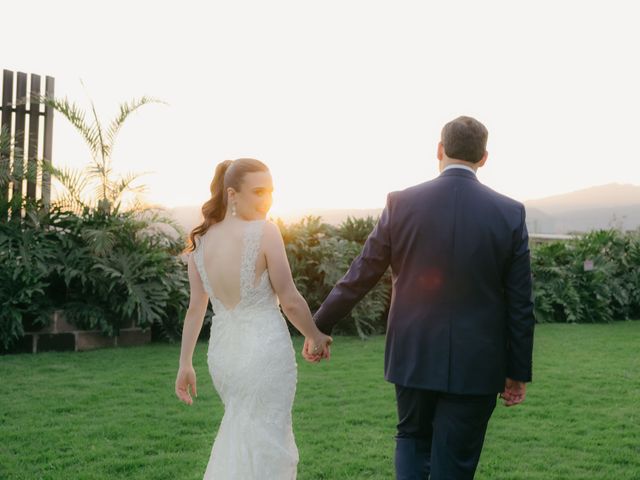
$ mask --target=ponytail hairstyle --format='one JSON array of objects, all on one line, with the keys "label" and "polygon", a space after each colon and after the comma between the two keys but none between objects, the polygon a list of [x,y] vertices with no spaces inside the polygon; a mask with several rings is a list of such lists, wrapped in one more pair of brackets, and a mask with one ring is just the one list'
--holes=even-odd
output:
[{"label": "ponytail hairstyle", "polygon": [[211,198],[204,203],[201,209],[203,217],[203,222],[192,230],[189,236],[189,241],[185,252],[192,252],[196,246],[196,238],[205,233],[211,225],[222,221],[225,217],[227,209],[228,199],[227,189],[231,187],[236,191],[240,191],[241,185],[247,173],[258,172],[269,172],[268,167],[263,163],[258,160],[250,158],[241,158],[234,161],[230,160],[225,160],[217,165],[213,179],[210,185]]}]

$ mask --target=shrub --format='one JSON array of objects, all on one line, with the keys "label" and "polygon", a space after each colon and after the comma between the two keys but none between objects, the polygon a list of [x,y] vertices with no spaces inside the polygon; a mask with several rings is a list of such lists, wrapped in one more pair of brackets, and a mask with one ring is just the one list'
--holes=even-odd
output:
[{"label": "shrub", "polygon": [[17,340],[24,335],[23,320],[40,327],[47,326],[51,320],[51,315],[55,307],[54,303],[48,294],[48,290],[55,260],[57,246],[55,234],[40,226],[33,215],[29,215],[24,223],[18,220],[0,222],[0,292],[0,350],[6,350]]},{"label": "shrub", "polygon": [[[85,208],[80,215],[55,206],[47,214],[40,204],[29,204],[25,219],[0,222],[0,343],[0,350],[6,350],[23,335],[25,323],[39,328],[48,325],[54,310],[61,309],[72,324],[84,329],[97,329],[108,335],[116,335],[124,325],[134,324],[143,328],[156,327],[163,339],[179,340],[189,297],[187,270],[180,256],[184,246],[184,235],[172,236],[159,227],[168,221],[150,213],[109,211]],[[640,317],[640,235],[608,230],[592,232],[576,240],[532,245],[532,264],[536,317],[538,322],[603,322]],[[289,225],[279,222],[295,284],[313,312],[317,309],[359,253],[376,222],[373,218],[361,219],[349,218],[336,228],[321,222],[321,218],[311,216]],[[336,333],[358,334],[361,338],[385,331],[391,290],[391,276],[388,270],[376,285],[336,327]],[[593,263],[593,269],[585,268],[585,260]]]},{"label": "shrub", "polygon": [[[615,319],[627,319],[640,317],[640,241],[637,235],[631,234],[626,235],[614,230],[602,230],[589,233],[578,239],[565,242],[555,242],[539,245],[532,248],[532,264],[536,317],[539,322],[566,322],[571,323],[594,322],[610,322]],[[592,262],[593,268],[585,268],[585,262]]]},{"label": "shrub", "polygon": [[185,247],[180,235],[175,239],[153,226],[165,220],[155,215],[142,216],[139,212],[106,212],[86,209],[79,215],[54,206],[48,214],[41,208],[29,208],[26,220],[0,223],[0,277],[3,287],[0,297],[0,345],[5,350],[24,333],[23,322],[30,322],[37,326],[46,326],[54,309],[64,310],[66,318],[80,329],[96,329],[107,335],[118,335],[120,328],[131,324],[144,328],[156,325],[164,337],[173,340],[179,338],[181,325],[188,303],[188,281],[186,267],[177,254]]},{"label": "shrub", "polygon": [[[337,228],[323,223],[319,217],[309,216],[296,223],[287,226],[279,222],[296,286],[308,303],[311,310],[316,311],[336,283],[346,272],[352,262],[360,252],[368,236],[374,228],[376,221],[370,217],[366,219],[355,219],[350,217]],[[390,276],[388,271],[374,288],[359,302],[348,316],[336,325],[335,333],[359,334],[363,339],[369,334],[385,332],[386,327],[386,314],[389,304],[391,285]]]}]

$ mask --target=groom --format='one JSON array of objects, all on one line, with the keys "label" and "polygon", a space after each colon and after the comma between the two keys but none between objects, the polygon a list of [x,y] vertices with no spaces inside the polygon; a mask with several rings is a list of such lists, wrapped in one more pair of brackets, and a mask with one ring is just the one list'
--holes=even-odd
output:
[{"label": "groom", "polygon": [[[500,394],[508,407],[524,401],[526,384],[531,378],[534,322],[529,248],[524,205],[483,186],[476,177],[476,172],[487,160],[487,129],[475,119],[463,116],[449,122],[443,127],[437,155],[441,174],[437,178],[388,195],[386,205],[376,226],[344,277],[337,283],[314,316],[318,328],[327,334],[378,281],[390,264],[392,272],[393,290],[387,325],[384,378],[395,385],[398,415],[395,461],[397,479],[472,479],[478,463],[488,422],[496,405],[496,395]],[[308,360],[318,360],[305,345],[303,353]]]}]

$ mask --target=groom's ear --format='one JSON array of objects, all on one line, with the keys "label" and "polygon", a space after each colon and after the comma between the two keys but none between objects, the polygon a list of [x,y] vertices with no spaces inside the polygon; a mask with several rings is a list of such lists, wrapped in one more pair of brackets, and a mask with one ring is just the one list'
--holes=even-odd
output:
[{"label": "groom's ear", "polygon": [[478,167],[482,167],[486,163],[488,156],[488,151],[485,150],[484,154],[480,161],[477,164]]},{"label": "groom's ear", "polygon": [[442,142],[440,142],[438,143],[437,152],[437,157],[439,161],[442,161],[444,156],[444,147]]}]

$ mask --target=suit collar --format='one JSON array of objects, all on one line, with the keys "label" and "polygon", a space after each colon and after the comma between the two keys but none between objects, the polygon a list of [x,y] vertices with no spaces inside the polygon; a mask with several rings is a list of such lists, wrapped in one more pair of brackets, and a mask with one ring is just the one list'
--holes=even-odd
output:
[{"label": "suit collar", "polygon": [[451,168],[442,172],[439,176],[442,177],[447,177],[451,176],[464,177],[473,180],[478,181],[476,174],[470,171],[465,169],[455,168]]}]

